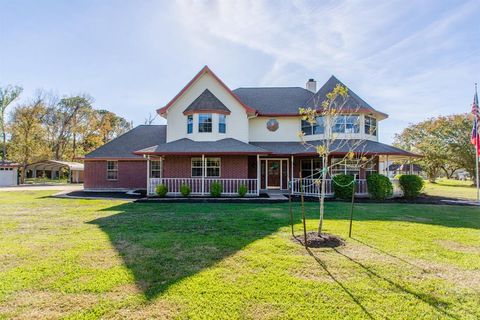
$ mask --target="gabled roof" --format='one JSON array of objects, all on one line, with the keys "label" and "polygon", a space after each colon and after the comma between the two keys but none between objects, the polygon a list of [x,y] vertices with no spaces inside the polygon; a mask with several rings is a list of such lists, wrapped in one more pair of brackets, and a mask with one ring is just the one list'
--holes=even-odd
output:
[{"label": "gabled roof", "polygon": [[256,113],[256,110],[247,105],[238,98],[223,82],[220,78],[213,73],[208,66],[204,66],[196,76],[165,106],[157,110],[157,114],[161,115],[165,114],[170,107],[194,84],[200,77],[207,73],[209,73],[236,101],[245,109],[247,113],[254,114]]},{"label": "gabled roof", "polygon": [[246,104],[256,109],[260,115],[266,115],[275,116],[289,114],[298,114],[298,109],[304,105],[314,94],[310,91],[300,87],[262,87],[258,88],[239,88],[232,91]]},{"label": "gabled roof", "polygon": [[333,91],[336,86],[340,85],[348,89],[348,97],[345,103],[344,109],[350,111],[370,112],[381,116],[386,119],[388,116],[387,114],[377,111],[361,98],[354,92],[339,80],[333,75],[332,75],[326,83],[305,103],[304,107],[309,108],[315,108],[320,109],[323,101],[327,100],[327,94]]},{"label": "gabled roof", "polygon": [[85,159],[106,158],[142,158],[140,156],[133,154],[134,151],[158,144],[166,143],[166,125],[140,125],[93,151],[85,156]]},{"label": "gabled roof", "polygon": [[[376,141],[368,140],[362,141],[361,143],[357,140],[336,140],[332,146],[332,149],[339,149],[334,153],[339,154],[345,154],[351,151],[366,155],[396,155],[410,157],[420,157],[419,155],[385,144]],[[314,146],[323,145],[324,141],[322,140],[308,142],[310,146],[305,146],[298,142],[249,142],[251,144],[271,152],[274,155],[316,155],[317,153]],[[355,151],[351,149],[355,147]]]},{"label": "gabled roof", "polygon": [[187,155],[216,154],[247,154],[251,155],[262,154],[268,154],[269,152],[260,147],[239,141],[239,140],[228,138],[216,141],[194,141],[190,139],[185,138],[177,140],[168,143],[156,145],[135,151],[135,154],[158,155],[179,155],[183,154]]},{"label": "gabled roof", "polygon": [[185,114],[189,114],[194,113],[198,111],[210,111],[228,114],[230,114],[230,110],[209,90],[205,89],[202,94],[195,99],[183,112]]}]

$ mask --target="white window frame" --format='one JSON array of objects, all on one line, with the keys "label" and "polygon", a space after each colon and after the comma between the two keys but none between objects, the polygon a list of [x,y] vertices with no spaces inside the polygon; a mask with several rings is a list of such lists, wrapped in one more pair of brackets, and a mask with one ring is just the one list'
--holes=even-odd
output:
[{"label": "white window frame", "polygon": [[[108,181],[117,181],[118,179],[118,172],[119,174],[118,165],[118,161],[116,160],[108,160],[107,163],[107,173],[106,171],[107,176],[106,177]],[[110,178],[109,175],[111,173],[115,173],[115,178]],[[114,163],[114,168],[110,168],[109,164]]]},{"label": "white window frame", "polygon": [[[152,178],[161,178],[162,176],[162,169],[163,161],[160,159],[150,159],[150,168],[149,177]],[[153,176],[152,172],[158,172],[158,176]],[[158,163],[158,168],[155,164]]]},{"label": "white window frame", "polygon": [[[378,122],[376,118],[369,116],[365,116],[365,131],[364,129],[365,134],[371,135],[373,136],[377,136],[378,124]],[[373,130],[372,131],[372,126],[375,129]]]},{"label": "white window frame", "polygon": [[[226,134],[227,126],[226,122],[227,116],[224,114],[219,114],[218,117],[218,133],[221,134]],[[222,133],[221,129],[221,126],[223,125],[224,130]]]},{"label": "white window frame", "polygon": [[[311,179],[314,178],[311,176],[315,173],[319,173],[320,175],[320,172],[317,172],[314,165],[315,161],[319,161],[321,167],[322,162],[322,158],[313,158],[309,159],[301,159],[300,167],[300,171],[302,174],[302,178],[307,178],[307,177]],[[305,163],[309,163],[309,169],[303,169],[303,164]],[[309,171],[310,174],[305,176],[303,175],[303,171]]]},{"label": "white window frame", "polygon": [[[193,157],[195,158],[191,158],[191,177],[196,178],[200,177],[211,178],[217,178],[221,177],[221,158],[219,157],[213,157],[205,158],[204,162],[203,163],[202,158],[198,157]],[[208,175],[208,169],[211,168],[218,169],[218,173],[220,174],[214,176],[212,175]],[[194,167],[196,169],[201,169],[202,173],[201,175],[193,175],[193,171]],[[218,166],[208,166],[209,160],[212,161],[218,161]],[[198,163],[202,163],[199,166]]]},{"label": "white window frame", "polygon": [[341,158],[332,158],[331,162],[330,171],[332,177],[333,177],[340,174],[350,174],[353,172],[359,179],[360,175],[360,168],[358,165],[358,159],[352,159],[352,160]]},{"label": "white window frame", "polygon": [[[318,116],[316,117],[315,118],[315,124],[313,124],[306,120],[301,120],[301,130],[304,134],[305,136],[312,135],[325,134],[325,118],[322,116]],[[321,128],[322,132],[316,132],[317,128]],[[305,131],[304,129],[308,129],[311,131],[309,132]],[[321,119],[321,124],[319,123],[319,119]]]},{"label": "white window frame", "polygon": [[[333,133],[342,134],[342,133],[349,134],[356,134],[360,133],[360,116],[358,115],[339,115],[334,118],[332,124],[332,131]],[[336,131],[337,124],[342,126],[342,130],[340,131]],[[353,131],[348,131],[347,129],[350,125],[353,129],[354,127]],[[356,118],[357,119],[356,123],[355,121],[347,121],[353,118]],[[355,128],[357,129],[355,132]]]},{"label": "white window frame", "polygon": [[[189,115],[187,115],[187,134],[192,134],[193,132],[193,125],[194,123],[193,114]],[[189,130],[190,129],[192,130]]]},{"label": "white window frame", "polygon": [[[211,113],[199,113],[198,116],[198,132],[201,133],[212,133],[213,131],[213,114]],[[210,119],[210,131],[201,131],[202,125],[209,124],[207,123],[203,123],[201,122],[201,118],[202,116],[211,118]]]}]

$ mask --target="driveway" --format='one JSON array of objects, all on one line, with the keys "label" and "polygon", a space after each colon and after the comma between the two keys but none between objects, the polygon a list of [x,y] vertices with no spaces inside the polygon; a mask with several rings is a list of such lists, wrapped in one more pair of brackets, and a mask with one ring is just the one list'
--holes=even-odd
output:
[{"label": "driveway", "polygon": [[0,187],[0,192],[5,191],[37,191],[48,190],[71,191],[76,191],[83,190],[83,184],[38,184],[34,185],[22,185],[10,187]]}]

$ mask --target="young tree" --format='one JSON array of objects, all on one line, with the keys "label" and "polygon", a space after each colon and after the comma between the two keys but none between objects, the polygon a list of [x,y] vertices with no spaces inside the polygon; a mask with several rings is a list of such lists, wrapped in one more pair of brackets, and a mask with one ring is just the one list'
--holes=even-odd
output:
[{"label": "young tree", "polygon": [[23,90],[23,88],[16,86],[10,86],[10,85],[3,88],[0,87],[0,128],[2,135],[2,161],[6,161],[6,121],[5,117],[6,109],[13,101],[17,99]]},{"label": "young tree", "polygon": [[[314,107],[306,108],[300,108],[299,113],[303,116],[302,120],[308,121],[312,125],[317,123],[317,121],[323,121],[324,127],[324,131],[323,138],[319,144],[312,144],[305,140],[305,136],[304,132],[298,133],[303,145],[307,148],[314,148],[322,161],[322,171],[318,173],[319,177],[317,181],[319,188],[319,214],[318,237],[322,236],[324,213],[325,208],[324,203],[326,192],[326,183],[331,167],[329,160],[333,154],[345,154],[340,160],[356,168],[363,166],[373,159],[373,154],[368,158],[365,148],[364,139],[359,139],[358,135],[360,128],[359,118],[357,117],[359,109],[358,105],[353,105],[353,100],[349,99],[348,90],[345,86],[337,84],[333,90],[326,95],[326,100],[321,102],[317,101],[313,102]],[[344,131],[340,130],[343,125]],[[349,124],[347,129],[347,118]]]}]

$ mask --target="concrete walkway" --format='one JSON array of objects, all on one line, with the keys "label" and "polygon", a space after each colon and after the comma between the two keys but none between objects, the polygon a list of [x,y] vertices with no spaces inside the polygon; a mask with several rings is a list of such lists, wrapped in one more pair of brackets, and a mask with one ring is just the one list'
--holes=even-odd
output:
[{"label": "concrete walkway", "polygon": [[76,191],[83,190],[83,184],[36,184],[32,185],[23,185],[8,187],[0,187],[0,192],[5,191],[43,191],[47,190],[72,191]]}]

